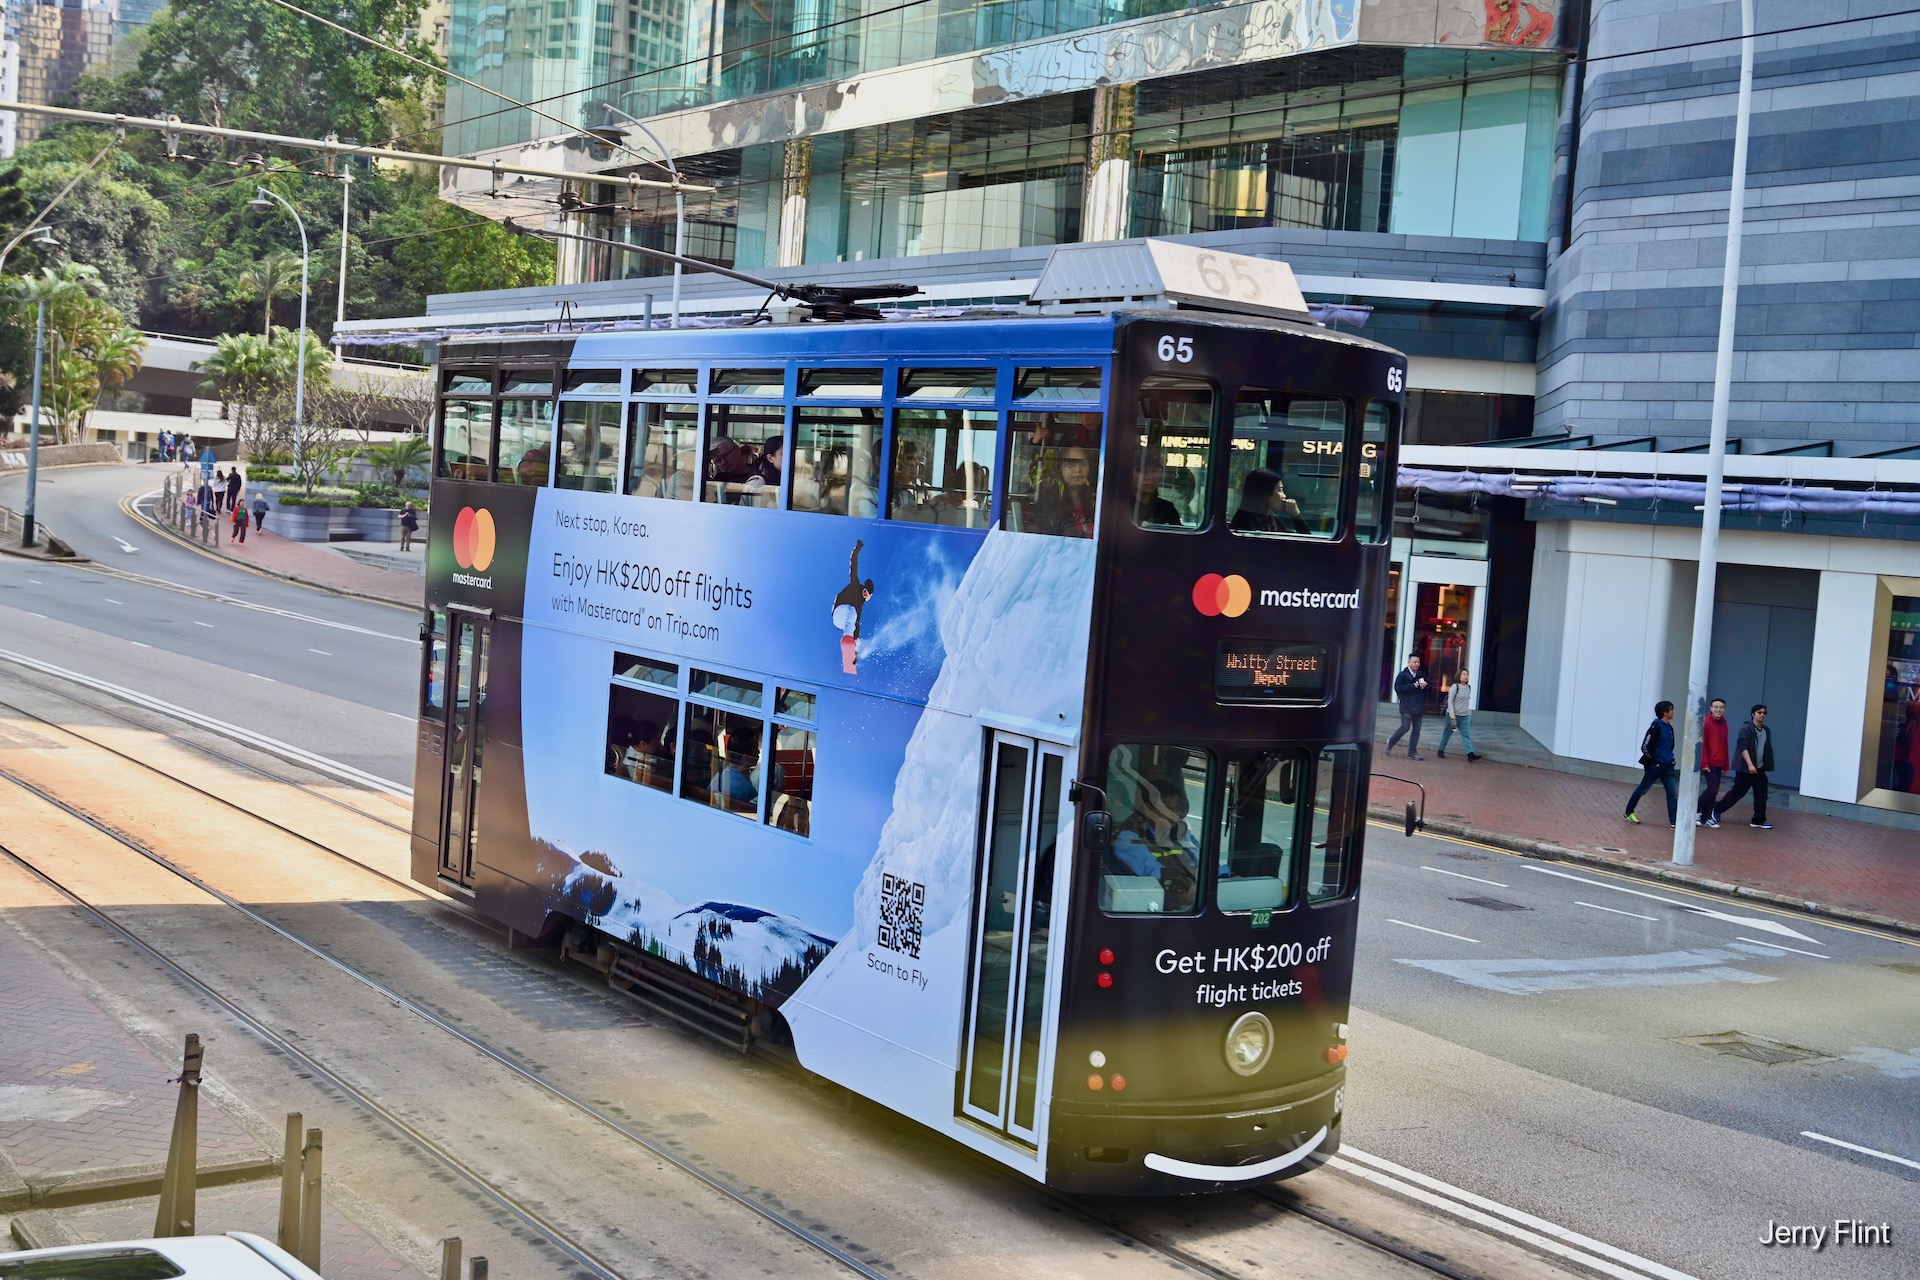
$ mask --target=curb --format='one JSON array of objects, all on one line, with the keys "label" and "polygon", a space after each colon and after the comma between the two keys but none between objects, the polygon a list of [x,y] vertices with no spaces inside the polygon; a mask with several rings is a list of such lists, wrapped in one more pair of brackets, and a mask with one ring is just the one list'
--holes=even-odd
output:
[{"label": "curb", "polygon": [[[1811,915],[1822,916],[1920,938],[1920,924],[1845,907],[1838,907],[1774,891],[1720,881],[1627,858],[1619,858],[1442,821],[1425,824],[1422,831],[1476,842],[1519,855],[1544,861],[1572,862],[1596,866],[1651,883],[1675,884],[1725,897],[1763,902]],[[1403,809],[1369,805],[1369,817],[1399,826],[1403,818]]]},{"label": "curb", "polygon": [[11,557],[53,564],[83,564],[92,562],[90,558],[76,554],[60,556],[38,550],[0,544],[0,553]]},{"label": "curb", "polygon": [[[53,1174],[25,1179],[24,1197],[19,1190],[0,1203],[0,1212],[77,1206],[159,1195],[165,1170],[164,1160],[65,1174]],[[195,1182],[198,1187],[215,1187],[276,1177],[280,1171],[279,1157],[259,1151],[212,1158],[196,1164]]]},{"label": "curb", "polygon": [[424,607],[424,583],[422,591],[422,603],[418,606],[412,603],[320,582],[291,573],[267,568],[239,561],[212,551],[168,528],[164,524],[140,514],[132,499],[134,494],[121,499],[121,509],[138,523],[178,545],[231,567],[344,597],[358,599],[387,606],[410,610]]}]

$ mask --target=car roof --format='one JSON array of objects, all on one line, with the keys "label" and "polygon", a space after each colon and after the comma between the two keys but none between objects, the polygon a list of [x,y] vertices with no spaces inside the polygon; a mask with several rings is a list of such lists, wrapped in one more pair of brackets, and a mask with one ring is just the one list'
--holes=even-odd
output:
[{"label": "car roof", "polygon": [[0,1253],[0,1280],[18,1276],[32,1280],[58,1280],[68,1275],[87,1280],[161,1280],[169,1275],[187,1280],[321,1280],[320,1276],[269,1241],[252,1233],[235,1232],[224,1235],[131,1240]]}]

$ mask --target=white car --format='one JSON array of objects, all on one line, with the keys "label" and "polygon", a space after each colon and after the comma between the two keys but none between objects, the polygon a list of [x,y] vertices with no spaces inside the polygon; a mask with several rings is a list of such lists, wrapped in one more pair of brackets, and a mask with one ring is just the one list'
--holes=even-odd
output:
[{"label": "white car", "polygon": [[224,1235],[137,1240],[0,1253],[0,1280],[283,1280],[323,1280],[318,1274],[268,1240],[249,1233],[235,1232]]}]

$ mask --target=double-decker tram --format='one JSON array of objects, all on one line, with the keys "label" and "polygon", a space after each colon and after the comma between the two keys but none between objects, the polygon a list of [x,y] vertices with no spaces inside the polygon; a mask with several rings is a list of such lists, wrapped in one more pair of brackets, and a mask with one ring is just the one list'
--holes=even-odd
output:
[{"label": "double-decker tram", "polygon": [[[441,351],[413,844],[414,872],[525,937],[554,942],[687,1022],[779,1048],[813,1071],[1049,1185],[1103,1193],[1203,1192],[1290,1176],[1321,1165],[1337,1148],[1404,356],[1308,322],[1283,265],[1149,244],[1189,286],[1148,305],[1091,302],[939,316],[450,341]],[[1294,317],[1235,312],[1231,294],[1290,292]]]}]

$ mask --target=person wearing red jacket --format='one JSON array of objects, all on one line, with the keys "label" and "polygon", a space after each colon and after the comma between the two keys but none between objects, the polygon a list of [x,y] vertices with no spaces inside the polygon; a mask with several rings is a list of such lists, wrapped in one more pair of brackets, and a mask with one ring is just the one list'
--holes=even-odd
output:
[{"label": "person wearing red jacket", "polygon": [[1721,699],[1713,699],[1710,705],[1708,717],[1702,722],[1700,764],[1702,776],[1696,824],[1715,828],[1719,826],[1715,810],[1720,786],[1730,765],[1728,726],[1725,716],[1726,703]]}]

